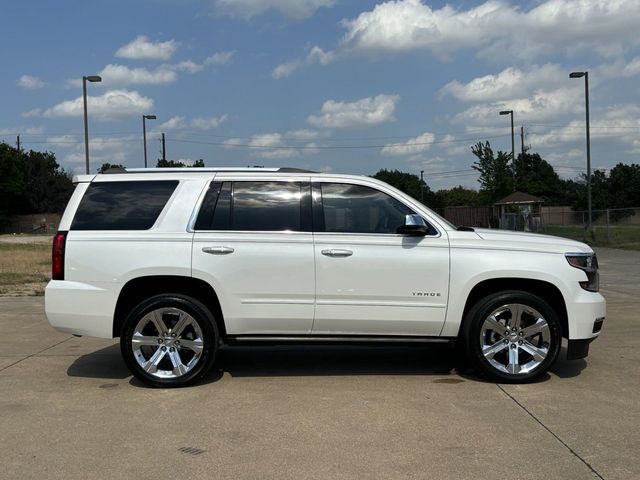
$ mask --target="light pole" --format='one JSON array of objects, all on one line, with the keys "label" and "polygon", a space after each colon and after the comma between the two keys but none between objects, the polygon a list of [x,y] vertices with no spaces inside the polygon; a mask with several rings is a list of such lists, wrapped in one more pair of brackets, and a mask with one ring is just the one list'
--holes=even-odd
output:
[{"label": "light pole", "polygon": [[146,121],[147,119],[151,120],[156,119],[156,115],[142,115],[143,123],[143,135],[144,157],[144,167],[147,168],[147,153],[146,134]]},{"label": "light pole", "polygon": [[590,148],[590,131],[589,98],[588,75],[588,71],[582,72],[571,72],[569,76],[571,78],[580,78],[584,77],[585,81],[585,94],[586,116],[586,142],[587,164],[587,182],[588,204],[588,229],[591,230],[592,226],[592,207],[591,184],[591,171]]},{"label": "light pole", "polygon": [[[513,110],[505,110],[499,112],[499,115],[510,115],[511,125],[511,132],[512,154],[513,180],[513,190],[516,191],[515,178],[516,178],[515,174],[516,170],[515,165],[515,156],[514,129]],[[524,157],[523,160],[524,162]]]},{"label": "light pole", "polygon": [[87,93],[86,82],[102,82],[102,77],[95,75],[91,76],[83,76],[83,92],[84,114],[84,129],[85,151],[86,170],[86,174],[90,174],[89,167],[89,152],[88,129],[87,100]]},{"label": "light pole", "polygon": [[424,173],[424,170],[421,170],[420,172],[421,186],[421,203],[425,204],[424,203],[424,181],[423,177]]}]

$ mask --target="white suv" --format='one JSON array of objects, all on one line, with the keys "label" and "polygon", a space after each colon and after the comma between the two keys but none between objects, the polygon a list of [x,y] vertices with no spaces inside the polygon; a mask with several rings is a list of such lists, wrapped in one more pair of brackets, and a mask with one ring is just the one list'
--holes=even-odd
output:
[{"label": "white suv", "polygon": [[202,378],[212,366],[219,344],[271,344],[283,342],[346,343],[394,342],[399,343],[457,342],[480,372],[499,382],[529,382],[547,371],[560,352],[562,338],[568,338],[567,358],[585,358],[591,341],[599,335],[605,315],[605,300],[598,292],[597,257],[587,245],[564,238],[454,226],[412,198],[382,182],[367,177],[316,173],[292,169],[196,169],[133,169],[75,178],[76,187],[53,243],[53,278],[46,288],[46,313],[52,326],[62,332],[106,338],[119,337],[123,356],[133,375],[152,385],[165,387],[191,384]]}]

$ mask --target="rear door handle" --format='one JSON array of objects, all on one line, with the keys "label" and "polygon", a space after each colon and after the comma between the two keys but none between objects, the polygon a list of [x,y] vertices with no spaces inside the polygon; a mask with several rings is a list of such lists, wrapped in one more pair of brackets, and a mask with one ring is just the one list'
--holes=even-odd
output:
[{"label": "rear door handle", "polygon": [[353,255],[353,251],[345,249],[325,249],[320,252],[324,255],[331,257],[348,257],[352,255]]},{"label": "rear door handle", "polygon": [[234,252],[234,248],[229,247],[225,246],[209,246],[201,248],[203,249],[201,250],[205,253],[216,255],[226,255],[230,254]]}]

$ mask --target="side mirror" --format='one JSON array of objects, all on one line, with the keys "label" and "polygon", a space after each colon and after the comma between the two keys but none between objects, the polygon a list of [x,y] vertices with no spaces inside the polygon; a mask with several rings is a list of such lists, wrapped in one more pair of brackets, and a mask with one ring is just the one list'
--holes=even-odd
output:
[{"label": "side mirror", "polygon": [[404,225],[398,227],[397,232],[399,234],[414,236],[425,236],[429,231],[429,227],[421,216],[416,214],[409,214],[405,216],[405,220]]}]

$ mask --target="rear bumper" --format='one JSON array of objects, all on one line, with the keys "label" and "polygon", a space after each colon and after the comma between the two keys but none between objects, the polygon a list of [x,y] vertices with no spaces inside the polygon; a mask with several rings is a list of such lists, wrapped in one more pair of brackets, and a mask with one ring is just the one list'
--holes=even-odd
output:
[{"label": "rear bumper", "polygon": [[77,282],[51,280],[45,290],[45,312],[51,326],[59,331],[76,335],[89,336],[104,338],[113,338],[113,321],[117,295],[113,284],[108,284],[109,288],[101,288],[95,285]]}]

